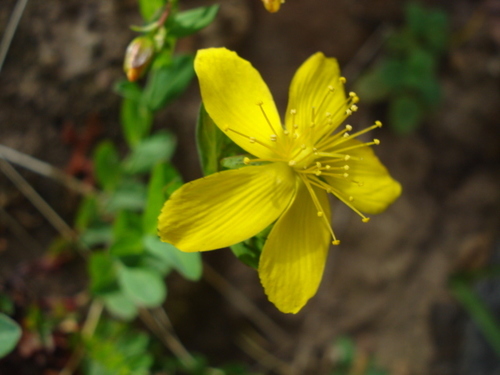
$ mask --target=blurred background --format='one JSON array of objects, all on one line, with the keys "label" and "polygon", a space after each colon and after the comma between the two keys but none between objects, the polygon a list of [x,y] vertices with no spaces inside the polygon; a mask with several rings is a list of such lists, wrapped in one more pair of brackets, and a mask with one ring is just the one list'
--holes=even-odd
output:
[{"label": "blurred background", "polygon": [[[219,12],[213,23],[195,35],[178,40],[176,51],[190,54],[203,47],[226,46],[252,62],[269,85],[281,112],[286,108],[289,81],[300,64],[317,50],[339,60],[349,90],[358,92],[361,108],[349,121],[359,130],[380,119],[385,126],[375,132],[381,143],[375,152],[403,187],[403,195],[385,212],[364,225],[350,209],[334,202],[333,225],[343,244],[331,251],[320,291],[298,315],[282,315],[266,299],[255,271],[240,262],[228,249],[202,254],[206,267],[201,281],[191,282],[173,272],[165,279],[170,293],[163,305],[180,340],[190,353],[198,353],[213,367],[235,362],[246,370],[229,370],[224,373],[301,374],[487,375],[500,373],[500,244],[498,234],[500,214],[500,0],[452,0],[409,2],[397,0],[287,0],[276,14],[267,13],[259,0],[221,0]],[[16,349],[0,361],[0,374],[59,374],[76,351],[72,337],[78,333],[87,313],[89,280],[86,261],[66,243],[64,252],[54,251],[65,227],[49,221],[25,190],[33,189],[71,229],[82,195],[56,178],[40,174],[40,165],[29,163],[37,172],[15,163],[9,149],[30,156],[90,185],[94,183],[92,152],[102,139],[111,139],[121,155],[127,151],[120,128],[120,98],[113,90],[115,82],[124,78],[122,65],[125,49],[135,34],[128,26],[142,23],[135,0],[47,0],[27,2],[0,73],[0,154],[3,159],[0,171],[0,309],[20,324],[24,333]],[[200,101],[195,79],[184,94],[154,117],[153,130],[169,130],[178,140],[172,160],[186,182],[202,176],[195,145],[195,127]],[[5,38],[9,20],[20,0],[0,1],[0,31]],[[210,0],[181,0],[181,10],[213,4]],[[150,374],[193,373],[159,367]],[[139,320],[128,324],[145,333],[152,329]],[[107,374],[78,368],[73,373]]]}]

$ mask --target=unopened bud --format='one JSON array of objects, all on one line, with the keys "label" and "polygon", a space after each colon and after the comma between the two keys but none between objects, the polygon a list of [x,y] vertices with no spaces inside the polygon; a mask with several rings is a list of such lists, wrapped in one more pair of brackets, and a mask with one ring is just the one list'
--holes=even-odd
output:
[{"label": "unopened bud", "polygon": [[146,36],[139,36],[132,40],[127,48],[124,60],[124,70],[129,81],[133,82],[139,79],[147,69],[153,58],[155,51],[154,41],[150,38]]},{"label": "unopened bud", "polygon": [[277,12],[280,8],[281,4],[284,3],[284,0],[262,0],[265,8],[270,12],[273,13]]}]

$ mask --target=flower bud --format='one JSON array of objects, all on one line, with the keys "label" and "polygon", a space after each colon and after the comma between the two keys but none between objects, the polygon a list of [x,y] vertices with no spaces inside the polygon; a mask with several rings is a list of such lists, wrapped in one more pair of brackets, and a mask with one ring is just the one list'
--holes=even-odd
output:
[{"label": "flower bud", "polygon": [[265,8],[270,12],[273,13],[277,12],[280,8],[281,4],[284,3],[284,0],[262,0]]},{"label": "flower bud", "polygon": [[150,37],[144,36],[139,36],[132,40],[127,48],[124,60],[124,70],[129,81],[132,82],[138,80],[147,69],[154,56],[155,50],[154,42]]}]

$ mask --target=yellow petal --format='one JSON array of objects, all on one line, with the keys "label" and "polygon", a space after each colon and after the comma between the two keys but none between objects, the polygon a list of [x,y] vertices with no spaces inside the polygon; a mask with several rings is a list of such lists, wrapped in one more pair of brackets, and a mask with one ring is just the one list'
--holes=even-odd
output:
[{"label": "yellow petal", "polygon": [[[343,198],[348,200],[350,204],[360,211],[369,214],[377,214],[383,211],[401,195],[401,186],[397,181],[392,178],[387,170],[374,153],[372,148],[366,146],[344,151],[352,157],[346,163],[351,168],[347,171],[349,175],[347,178],[324,177],[327,181]],[[351,140],[338,146],[344,148],[354,147],[363,144],[356,140]]]},{"label": "yellow petal", "polygon": [[[297,71],[292,81],[289,92],[289,101],[285,121],[287,129],[291,130],[293,125],[297,124],[299,133],[309,132],[307,130],[313,123],[315,128],[313,143],[325,133],[334,130],[340,123],[343,118],[347,108],[346,103],[346,97],[343,84],[341,80],[340,69],[336,59],[332,58],[326,58],[323,54],[318,52],[305,61]],[[328,112],[334,126],[327,126],[328,121],[327,114]],[[296,111],[296,115],[291,114],[292,109]]]},{"label": "yellow petal", "polygon": [[273,228],[266,242],[260,258],[259,269],[260,280],[270,301],[281,311],[285,313],[297,313],[316,292],[321,281],[329,246],[330,235],[324,219],[330,218],[330,210],[327,196],[324,191],[314,189],[324,212],[325,218],[318,218],[317,210],[304,184],[300,182],[296,197],[286,212],[277,222]]},{"label": "yellow petal", "polygon": [[159,234],[162,240],[172,244],[181,250],[188,252],[211,250],[226,247],[247,239],[258,233],[268,226],[278,218],[286,208],[295,191],[295,178],[291,169],[285,163],[273,163],[269,165],[244,167],[240,169],[221,172],[187,183],[177,190],[165,204],[159,217]]},{"label": "yellow petal", "polygon": [[199,80],[202,99],[208,113],[220,129],[226,133],[235,143],[253,155],[263,158],[276,158],[276,143],[271,140],[284,136],[280,119],[271,93],[257,70],[247,61],[239,57],[235,52],[222,48],[199,49],[195,59],[195,70]]}]

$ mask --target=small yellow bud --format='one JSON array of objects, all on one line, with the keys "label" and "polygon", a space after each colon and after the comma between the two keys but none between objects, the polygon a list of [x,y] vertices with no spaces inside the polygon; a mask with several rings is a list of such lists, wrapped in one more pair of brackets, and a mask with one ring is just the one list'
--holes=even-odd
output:
[{"label": "small yellow bud", "polygon": [[284,3],[284,0],[262,0],[263,3],[266,10],[272,13],[273,13],[277,12],[280,8],[281,4]]},{"label": "small yellow bud", "polygon": [[133,82],[138,80],[143,74],[146,71],[154,56],[155,50],[154,41],[150,38],[146,36],[139,36],[132,40],[128,46],[125,54],[124,63],[124,70],[129,81]]}]

